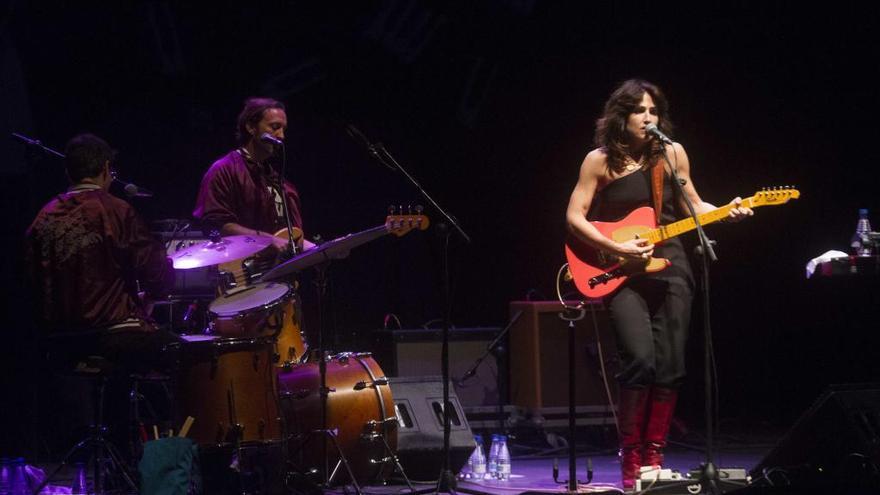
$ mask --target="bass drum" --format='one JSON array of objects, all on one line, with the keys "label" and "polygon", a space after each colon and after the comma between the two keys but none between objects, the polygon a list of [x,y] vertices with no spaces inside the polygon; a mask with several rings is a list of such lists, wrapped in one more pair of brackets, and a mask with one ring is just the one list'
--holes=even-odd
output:
[{"label": "bass drum", "polygon": [[188,436],[202,446],[226,446],[244,443],[261,443],[276,442],[281,439],[281,424],[276,393],[276,368],[272,360],[273,342],[269,339],[223,339],[207,336],[188,336],[183,341],[167,345],[166,351],[174,364],[173,373],[176,382],[175,409],[179,424],[188,416],[195,418]]},{"label": "bass drum", "polygon": [[[327,358],[326,384],[329,390],[327,401],[327,430],[336,430],[336,439],[358,482],[383,481],[392,474],[394,465],[391,453],[397,449],[397,418],[390,388],[382,370],[369,353],[341,353]],[[319,363],[311,361],[303,364],[279,369],[278,381],[280,404],[291,435],[290,446],[291,456],[303,473],[315,469],[323,474],[322,442],[327,438],[326,446],[331,472],[340,459],[329,437],[313,432],[322,428]],[[340,465],[333,483],[350,483],[348,474]]]}]

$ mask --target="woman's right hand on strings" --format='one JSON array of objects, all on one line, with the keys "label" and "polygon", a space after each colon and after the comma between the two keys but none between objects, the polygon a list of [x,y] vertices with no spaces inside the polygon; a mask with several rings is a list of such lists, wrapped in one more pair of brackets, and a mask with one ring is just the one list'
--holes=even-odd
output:
[{"label": "woman's right hand on strings", "polygon": [[635,238],[617,244],[617,253],[622,256],[632,259],[647,259],[653,254],[654,244],[650,243],[647,239],[639,238]]}]

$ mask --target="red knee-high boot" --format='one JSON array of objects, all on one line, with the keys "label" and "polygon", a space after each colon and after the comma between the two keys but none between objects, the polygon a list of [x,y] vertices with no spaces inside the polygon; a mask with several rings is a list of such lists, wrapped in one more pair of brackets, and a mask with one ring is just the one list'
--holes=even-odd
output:
[{"label": "red knee-high boot", "polygon": [[648,405],[648,417],[644,432],[644,445],[642,453],[642,465],[660,467],[663,462],[663,455],[662,450],[667,444],[667,438],[675,407],[678,393],[676,389],[654,386],[650,393],[650,401]]},{"label": "red knee-high boot", "polygon": [[647,401],[650,390],[649,388],[620,388],[617,416],[619,428],[619,457],[621,465],[622,479],[624,490],[632,490],[642,462],[642,430],[645,422],[645,418]]}]

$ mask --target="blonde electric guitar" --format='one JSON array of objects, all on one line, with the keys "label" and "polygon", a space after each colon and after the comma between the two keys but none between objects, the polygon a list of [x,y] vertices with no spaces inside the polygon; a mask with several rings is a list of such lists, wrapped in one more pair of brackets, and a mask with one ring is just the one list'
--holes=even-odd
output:
[{"label": "blonde electric guitar", "polygon": [[[219,264],[220,282],[218,289],[220,293],[239,288],[248,286],[265,271],[276,265],[278,261],[278,253],[269,254],[270,250],[265,250],[252,256]],[[303,231],[297,227],[293,227],[293,238],[295,243],[299,243],[303,236]],[[287,240],[289,235],[287,229],[283,228],[274,233],[272,236]]]},{"label": "blonde electric guitar", "polygon": [[[274,268],[278,268],[279,262],[278,255],[265,255],[270,251],[265,250],[257,255],[233,261],[219,264],[218,268],[221,273],[220,293],[251,285]],[[391,214],[386,217],[384,224],[356,234],[352,234],[326,243],[328,249],[335,245],[343,244],[349,249],[386,235],[402,236],[413,230],[426,230],[430,224],[428,217],[419,213],[407,213],[409,214]],[[303,235],[302,229],[294,228],[294,242],[299,242]],[[287,229],[281,229],[273,235],[283,239],[288,239]],[[321,251],[323,247],[317,247],[302,254]],[[417,208],[418,212],[422,210]]]}]

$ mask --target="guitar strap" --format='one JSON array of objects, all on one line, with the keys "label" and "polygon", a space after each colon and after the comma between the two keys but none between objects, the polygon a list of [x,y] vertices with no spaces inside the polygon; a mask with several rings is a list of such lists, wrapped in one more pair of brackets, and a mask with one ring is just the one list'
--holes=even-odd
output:
[{"label": "guitar strap", "polygon": [[663,195],[664,167],[662,164],[662,160],[657,160],[652,168],[651,180],[652,186],[653,204],[656,224],[660,226],[660,218],[662,209]]}]

